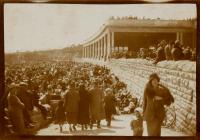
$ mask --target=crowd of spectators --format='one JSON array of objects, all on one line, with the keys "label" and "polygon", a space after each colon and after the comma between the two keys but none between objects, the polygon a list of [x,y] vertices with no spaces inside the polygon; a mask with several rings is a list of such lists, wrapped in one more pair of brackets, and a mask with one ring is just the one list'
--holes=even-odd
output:
[{"label": "crowd of spectators", "polygon": [[152,60],[155,62],[153,63],[157,63],[164,60],[172,60],[176,61],[181,60],[188,60],[195,61],[196,59],[196,50],[194,47],[193,49],[189,46],[185,46],[181,44],[179,40],[177,40],[174,42],[172,41],[168,42],[164,40],[163,40],[156,46],[151,46],[147,49],[145,48],[141,48],[138,53],[138,57],[141,58],[145,59]]},{"label": "crowd of spectators", "polygon": [[[97,127],[100,127],[100,119],[106,119],[110,127],[112,112],[110,115],[106,110],[110,109],[110,100],[114,100],[113,114],[128,113],[132,113],[137,104],[137,100],[126,88],[126,84],[122,82],[104,66],[93,65],[88,63],[80,63],[69,61],[46,61],[42,62],[35,62],[16,64],[7,64],[5,67],[5,93],[2,99],[3,107],[9,110],[14,130],[17,133],[22,134],[26,134],[26,129],[34,126],[34,122],[30,113],[36,107],[41,113],[44,120],[50,118],[54,121],[60,123],[58,113],[62,108],[63,105],[66,112],[63,114],[68,114],[66,120],[69,124],[73,123],[73,128],[70,124],[70,131],[76,130],[76,124],[82,124],[82,129],[86,129],[88,124],[92,130],[93,123],[97,122]],[[102,95],[102,104],[104,109],[102,111],[105,115],[99,119],[94,119],[97,113],[93,113],[91,106],[96,106],[94,100],[99,99],[94,97],[97,92],[98,90]],[[83,106],[89,107],[89,115],[84,116],[81,112]],[[68,107],[76,103],[78,116],[74,115],[72,108],[76,107]],[[106,97],[111,94],[114,98]],[[85,105],[89,102],[89,106]],[[57,101],[63,101],[58,103]],[[82,119],[86,117],[86,120]],[[97,108],[94,112],[99,109]]]},{"label": "crowd of spectators", "polygon": [[187,60],[196,61],[196,49],[189,46],[185,46],[180,43],[181,42],[177,40],[175,41],[170,41],[168,42],[164,40],[162,40],[158,45],[150,46],[148,48],[144,48],[142,47],[137,51],[139,52],[127,51],[118,52],[114,52],[111,54],[111,58],[119,59],[120,58],[124,58],[128,59],[129,58],[140,58],[154,61],[154,63],[157,63],[164,60],[172,60],[176,61],[181,60]]}]

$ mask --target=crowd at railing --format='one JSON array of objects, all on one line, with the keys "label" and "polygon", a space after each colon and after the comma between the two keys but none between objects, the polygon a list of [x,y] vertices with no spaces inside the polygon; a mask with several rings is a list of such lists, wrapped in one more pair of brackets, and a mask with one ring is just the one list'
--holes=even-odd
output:
[{"label": "crowd at railing", "polygon": [[[126,84],[122,82],[112,73],[106,67],[94,65],[87,63],[80,63],[69,61],[46,61],[44,62],[35,62],[16,64],[7,64],[5,67],[5,93],[2,99],[1,98],[2,107],[8,111],[3,113],[11,123],[9,128],[8,125],[4,124],[5,129],[3,130],[11,129],[17,134],[27,134],[29,129],[34,128],[35,123],[32,119],[31,113],[35,108],[40,111],[44,120],[51,120],[61,125],[65,123],[65,121],[70,124],[69,131],[76,131],[76,125],[78,124],[82,125],[82,129],[87,129],[87,124],[92,129],[94,123],[97,123],[97,127],[100,128],[100,121],[106,118],[108,127],[111,125],[111,118],[112,114],[131,113],[133,112],[137,105],[137,98],[126,90]],[[64,106],[64,111],[61,110]]]},{"label": "crowd at railing", "polygon": [[157,63],[164,60],[172,60],[176,61],[181,60],[187,60],[196,61],[196,48],[192,48],[189,46],[185,46],[180,43],[181,42],[177,40],[174,42],[172,41],[168,42],[164,40],[163,40],[156,46],[151,46],[147,48],[142,48],[142,47],[136,52],[132,51],[128,51],[116,52],[116,51],[111,54],[111,58],[117,58],[115,59],[123,58],[127,58],[125,59],[132,58],[140,58],[154,61],[154,63]]}]

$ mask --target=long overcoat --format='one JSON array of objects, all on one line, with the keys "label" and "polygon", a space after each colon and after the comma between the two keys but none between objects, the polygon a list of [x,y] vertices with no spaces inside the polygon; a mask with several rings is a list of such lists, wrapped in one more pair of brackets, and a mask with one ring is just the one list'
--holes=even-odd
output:
[{"label": "long overcoat", "polygon": [[108,94],[110,95],[106,95],[105,98],[105,113],[107,114],[111,114],[111,115],[116,113],[116,107],[115,109],[116,105],[116,100],[114,95],[112,94]]},{"label": "long overcoat", "polygon": [[25,131],[25,127],[23,113],[24,105],[16,95],[8,94],[8,98],[7,96],[8,102],[8,106],[9,116],[11,119],[12,123],[14,127],[14,130],[19,134],[23,134],[27,133]]},{"label": "long overcoat", "polygon": [[[165,116],[165,112],[164,105],[170,105],[173,101],[174,103],[174,99],[169,90],[169,89],[162,85],[159,85],[157,90],[154,90],[151,84],[149,83],[147,83],[147,84],[144,91],[143,101],[143,105],[144,121],[145,119],[147,123],[147,127],[148,135],[151,136],[159,136],[161,132],[161,126]],[[163,97],[162,98],[162,100],[155,100],[155,96]]]},{"label": "long overcoat", "polygon": [[67,122],[70,123],[76,124],[78,121],[79,104],[80,98],[78,91],[74,89],[71,89],[66,93],[65,98],[65,102],[64,104],[67,117]]},{"label": "long overcoat", "polygon": [[93,87],[95,88],[90,89],[89,93],[90,95],[90,114],[92,119],[95,120],[100,120],[105,119],[105,112],[103,104],[104,100],[104,94],[102,89],[98,87]]},{"label": "long overcoat", "polygon": [[79,108],[78,119],[78,123],[83,124],[88,124],[90,120],[89,119],[89,105],[90,103],[88,91],[84,89],[80,89],[79,91],[80,97]]}]

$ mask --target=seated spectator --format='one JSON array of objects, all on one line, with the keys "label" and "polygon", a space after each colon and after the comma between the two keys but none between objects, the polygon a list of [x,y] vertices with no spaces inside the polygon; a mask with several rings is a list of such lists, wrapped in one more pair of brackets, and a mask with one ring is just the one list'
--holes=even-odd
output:
[{"label": "seated spectator", "polygon": [[189,46],[187,46],[187,47],[183,49],[184,59],[186,60],[190,60],[192,56],[192,54],[191,50]]},{"label": "seated spectator", "polygon": [[177,40],[176,39],[175,44],[171,51],[172,57],[174,61],[181,60],[184,58],[183,49],[182,51],[181,45],[179,40]]},{"label": "seated spectator", "polygon": [[139,53],[139,58],[146,59],[146,58],[148,54],[147,49],[143,48],[140,48]]},{"label": "seated spectator", "polygon": [[152,46],[150,46],[148,50],[148,59],[150,59],[151,60],[156,58],[156,47]]},{"label": "seated spectator", "polygon": [[125,114],[129,114],[134,112],[135,106],[134,102],[130,101],[132,102],[129,102],[129,105],[123,109],[123,113]]},{"label": "seated spectator", "polygon": [[162,40],[158,46],[159,46],[157,50],[156,58],[154,63],[156,64],[157,63],[166,59],[165,54],[164,48],[166,45],[166,41],[164,40]]}]

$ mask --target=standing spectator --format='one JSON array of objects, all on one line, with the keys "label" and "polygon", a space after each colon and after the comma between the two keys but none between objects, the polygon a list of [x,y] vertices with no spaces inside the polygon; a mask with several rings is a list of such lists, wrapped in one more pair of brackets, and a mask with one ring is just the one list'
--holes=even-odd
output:
[{"label": "standing spectator", "polygon": [[19,89],[19,85],[18,85],[14,83],[12,83],[10,87],[10,90],[7,98],[8,100],[8,107],[9,115],[11,119],[14,129],[14,131],[18,134],[26,134],[25,126],[24,122],[23,111],[25,107],[24,105],[17,96],[16,96]]},{"label": "standing spectator", "polygon": [[[67,123],[68,121],[70,128],[69,126],[70,133],[72,130],[72,127],[75,132],[76,131],[76,127],[78,116],[79,109],[79,105],[80,97],[78,92],[75,88],[75,83],[73,82],[71,82],[69,87],[69,91],[66,93],[65,98],[65,105],[64,105],[66,109],[67,117]],[[71,128],[71,124],[73,124],[73,125]]]},{"label": "standing spectator", "polygon": [[174,99],[167,88],[160,84],[159,83],[160,79],[158,75],[155,73],[154,73],[150,75],[149,80],[146,86],[144,91],[143,102],[143,107],[144,119],[145,119],[147,124],[147,128],[148,136],[160,136],[161,134],[161,126],[165,116],[165,110],[164,105],[168,105],[169,106],[173,101],[174,103]]},{"label": "standing spectator", "polygon": [[29,93],[28,90],[28,84],[24,82],[20,82],[20,86],[19,91],[17,95],[18,97],[24,105],[25,107],[23,111],[25,124],[26,127],[34,127],[33,123],[32,125],[33,121],[31,119],[31,117],[29,113],[29,112],[33,110],[33,107],[32,96],[29,90]]},{"label": "standing spectator", "polygon": [[35,90],[32,91],[33,101],[33,106],[37,107],[41,112],[42,115],[45,120],[47,119],[47,116],[48,112],[46,108],[40,104],[40,98],[38,94]]},{"label": "standing spectator", "polygon": [[172,56],[171,51],[174,45],[174,42],[172,41],[170,41],[169,44],[166,45],[164,49],[166,60],[172,60]]},{"label": "standing spectator", "polygon": [[[104,99],[104,95],[103,91],[100,87],[99,84],[101,84],[97,82],[97,81],[96,79],[93,83],[93,87],[91,88],[89,92],[90,94],[90,99],[91,103],[90,106],[91,116],[91,120],[96,121],[97,121],[97,128],[101,128],[100,124],[101,120],[105,118],[105,111],[103,105]],[[92,122],[90,127],[92,128],[93,126]]]},{"label": "standing spectator", "polygon": [[88,125],[90,121],[89,118],[89,101],[90,103],[89,98],[88,91],[86,90],[84,84],[81,84],[79,90],[80,99],[79,106],[79,111],[78,120],[79,124],[83,125],[82,126],[82,130],[84,130],[84,128],[87,129],[87,123]]},{"label": "standing spectator", "polygon": [[58,105],[55,112],[55,121],[59,124],[60,130],[61,133],[62,131],[62,127],[64,123],[66,118],[65,113],[64,103],[61,99],[58,103]]},{"label": "standing spectator", "polygon": [[109,128],[111,125],[111,119],[112,115],[116,113],[116,107],[115,109],[116,105],[115,95],[114,97],[112,89],[108,88],[104,91],[106,92],[105,101],[105,110],[107,125]]},{"label": "standing spectator", "polygon": [[8,77],[5,82],[5,91],[3,95],[0,100],[0,130],[1,134],[0,132],[0,138],[2,133],[3,135],[5,131],[5,121],[3,119],[6,114],[5,115],[4,108],[6,108],[8,106],[8,102],[7,97],[9,93],[9,87],[12,82],[11,78],[9,77]]}]

